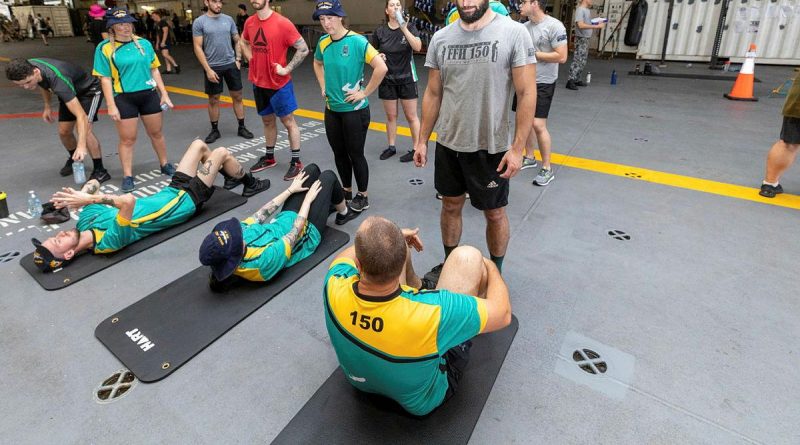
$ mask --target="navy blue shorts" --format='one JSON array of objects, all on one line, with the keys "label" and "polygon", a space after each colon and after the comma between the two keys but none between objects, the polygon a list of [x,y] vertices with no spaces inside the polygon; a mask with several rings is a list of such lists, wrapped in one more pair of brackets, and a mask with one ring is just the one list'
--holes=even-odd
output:
[{"label": "navy blue shorts", "polygon": [[254,85],[254,96],[256,104],[256,108],[260,116],[266,116],[271,114],[275,114],[281,118],[293,113],[298,107],[293,88],[293,82],[289,81],[286,85],[277,90],[262,88]]}]

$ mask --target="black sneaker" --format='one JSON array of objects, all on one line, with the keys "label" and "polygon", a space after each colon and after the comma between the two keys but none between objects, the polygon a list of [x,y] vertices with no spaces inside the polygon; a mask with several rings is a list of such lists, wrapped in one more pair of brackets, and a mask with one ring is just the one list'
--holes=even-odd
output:
[{"label": "black sneaker", "polygon": [[175,64],[174,69],[175,74],[179,74],[181,73],[181,69],[180,66],[176,65]]},{"label": "black sneaker", "polygon": [[578,90],[578,87],[574,81],[570,80],[569,79],[566,85],[566,88],[572,90]]},{"label": "black sneaker", "polygon": [[59,174],[63,177],[69,176],[73,174],[72,163],[73,165],[73,161],[70,157],[59,171]]},{"label": "black sneaker", "polygon": [[249,131],[246,127],[242,126],[241,125],[238,129],[238,133],[237,131],[238,136],[248,139],[253,139],[254,137],[253,133]]},{"label": "black sneaker", "polygon": [[255,173],[275,166],[278,164],[274,158],[268,159],[266,155],[260,157],[258,161],[252,166],[250,168],[250,172]]},{"label": "black sneaker", "polygon": [[224,179],[224,183],[223,188],[226,190],[230,190],[236,187],[242,183],[240,179],[238,179],[231,177],[225,177]]},{"label": "black sneaker", "polygon": [[400,163],[405,163],[413,161],[414,153],[413,149],[408,151],[408,152],[402,155],[399,159]]},{"label": "black sneaker", "polygon": [[349,206],[352,211],[357,212],[361,212],[369,208],[369,204],[368,197],[359,192],[350,202]]},{"label": "black sneaker", "polygon": [[291,163],[286,173],[283,178],[286,182],[292,180],[302,171],[304,167],[301,161],[296,161],[298,162]]},{"label": "black sneaker", "polygon": [[349,211],[344,215],[342,215],[337,212],[335,219],[335,224],[338,225],[342,225],[356,218],[356,217],[360,214],[356,212],[351,210],[347,210]]},{"label": "black sneaker", "polygon": [[245,186],[242,192],[242,197],[250,197],[261,192],[266,190],[270,187],[270,183],[269,179],[261,179],[255,178],[255,183],[251,187]]},{"label": "black sneaker", "polygon": [[94,179],[101,183],[105,182],[111,179],[111,175],[104,169],[95,169],[90,176],[89,179],[90,180]]},{"label": "black sneaker", "polygon": [[781,185],[774,186],[767,184],[762,184],[760,190],[759,195],[769,198],[774,198],[778,194],[783,193],[783,189]]},{"label": "black sneaker", "polygon": [[443,263],[441,263],[434,267],[428,272],[424,276],[421,280],[422,282],[422,288],[427,289],[435,289],[438,283],[441,273],[443,267]]},{"label": "black sneaker", "polygon": [[212,143],[219,139],[221,135],[218,129],[212,129],[211,131],[205,139],[204,141],[208,144]]},{"label": "black sneaker", "polygon": [[586,87],[588,84],[583,81],[579,80],[577,81],[575,81],[574,84],[579,87]]},{"label": "black sneaker", "polygon": [[380,156],[380,160],[384,160],[388,159],[396,154],[396,149],[392,147],[388,147],[382,152]]}]

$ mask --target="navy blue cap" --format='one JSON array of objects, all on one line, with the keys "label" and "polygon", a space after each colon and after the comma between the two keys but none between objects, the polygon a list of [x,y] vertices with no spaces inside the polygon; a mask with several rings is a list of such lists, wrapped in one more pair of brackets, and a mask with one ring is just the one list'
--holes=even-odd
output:
[{"label": "navy blue cap", "polygon": [[347,16],[339,0],[321,0],[316,3],[315,10],[312,16],[313,20],[319,20],[320,15],[327,15],[343,17]]},{"label": "navy blue cap", "polygon": [[239,220],[235,218],[231,218],[216,225],[210,234],[205,237],[200,247],[199,253],[199,257],[201,264],[211,267],[213,275],[217,280],[221,281],[232,275],[241,261],[244,254],[243,237],[241,226]]},{"label": "navy blue cap", "polygon": [[108,10],[105,16],[106,22],[106,27],[109,28],[116,24],[123,23],[133,23],[137,21],[128,11],[126,8],[121,7],[117,7]]}]

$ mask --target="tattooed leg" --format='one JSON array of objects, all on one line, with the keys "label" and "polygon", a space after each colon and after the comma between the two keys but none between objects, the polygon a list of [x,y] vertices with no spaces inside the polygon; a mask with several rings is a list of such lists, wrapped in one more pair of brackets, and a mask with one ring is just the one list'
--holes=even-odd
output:
[{"label": "tattooed leg", "polygon": [[198,163],[205,163],[208,159],[211,152],[204,141],[196,139],[189,146],[178,165],[177,170],[190,176],[194,177],[198,171]]},{"label": "tattooed leg", "polygon": [[197,177],[207,186],[212,187],[221,166],[225,159],[230,155],[227,149],[221,147],[214,150],[201,165],[197,169]]}]

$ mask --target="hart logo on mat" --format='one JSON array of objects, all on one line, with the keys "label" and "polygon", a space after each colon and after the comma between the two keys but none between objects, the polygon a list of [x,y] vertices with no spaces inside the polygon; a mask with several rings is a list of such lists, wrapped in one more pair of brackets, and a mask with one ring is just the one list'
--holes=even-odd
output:
[{"label": "hart logo on mat", "polygon": [[151,341],[138,330],[138,328],[133,329],[133,330],[126,332],[126,335],[141,348],[145,352],[149,350],[156,345]]}]

